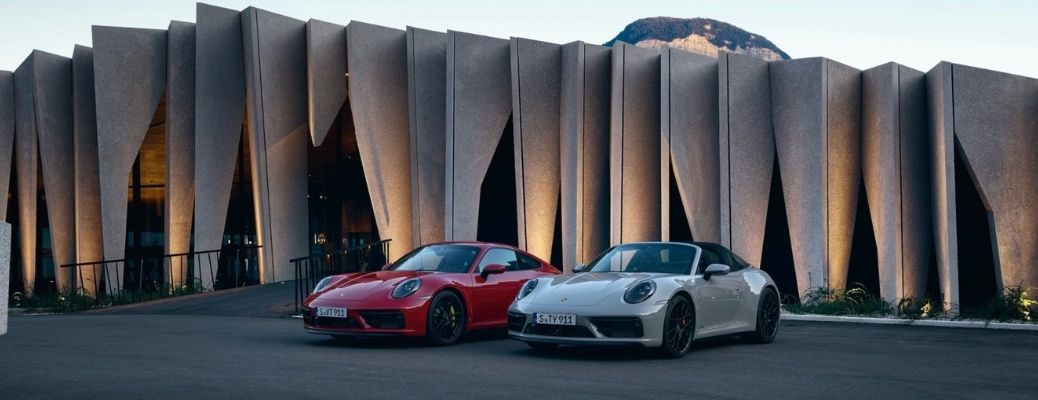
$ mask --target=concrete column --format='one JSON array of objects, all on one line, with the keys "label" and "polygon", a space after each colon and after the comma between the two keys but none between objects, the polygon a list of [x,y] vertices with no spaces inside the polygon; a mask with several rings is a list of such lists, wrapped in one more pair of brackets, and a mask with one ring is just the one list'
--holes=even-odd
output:
[{"label": "concrete column", "polygon": [[294,279],[294,272],[288,260],[309,254],[308,243],[309,230],[307,164],[308,140],[306,74],[306,31],[305,22],[251,7],[241,13],[242,22],[248,107],[250,156],[257,231],[262,250],[259,263],[261,282],[270,283]]},{"label": "concrete column", "polygon": [[682,204],[693,238],[698,241],[721,242],[720,213],[720,171],[718,62],[715,58],[694,54],[681,50],[665,48],[661,50],[661,180],[661,209],[662,240],[670,240],[670,176],[672,168]]},{"label": "concrete column", "polygon": [[561,45],[518,38],[512,38],[510,42],[511,52],[511,83],[515,162],[518,229],[518,243],[520,247],[545,260],[550,260],[559,199],[560,181],[560,107],[561,81]]},{"label": "concrete column", "polygon": [[[168,30],[167,98],[166,109],[165,155],[166,159],[165,178],[165,254],[183,254],[191,251],[191,234],[194,196],[195,134],[195,62],[196,25],[192,23],[172,21]],[[169,267],[167,281],[173,288],[189,283],[189,264],[191,260],[187,257],[176,257],[168,259]],[[233,157],[225,153],[224,157]],[[196,274],[195,279],[201,278]]]},{"label": "concrete column", "polygon": [[[93,51],[90,47],[76,46],[73,52],[73,69],[72,73],[73,91],[73,113],[75,204],[75,220],[76,262],[80,263],[100,261],[104,259],[101,226],[101,208],[98,159],[98,143],[94,86]],[[96,295],[101,283],[101,266],[80,267],[73,279],[77,279],[77,285],[89,296]]]},{"label": "concrete column", "polygon": [[925,297],[932,244],[929,160],[927,133],[925,78],[922,72],[892,63],[888,63],[862,72],[863,97],[862,158],[863,175],[877,248],[880,288],[880,296],[895,305],[899,299],[921,299]]},{"label": "concrete column", "polygon": [[413,248],[412,180],[410,162],[411,157],[408,102],[407,41],[405,31],[352,21],[347,29],[348,47],[350,100],[358,147],[376,223],[381,237],[390,240],[390,261],[407,253]]},{"label": "concrete column", "polygon": [[609,246],[609,169],[611,53],[610,48],[579,42],[563,45],[562,52],[560,151],[563,267],[568,272],[578,264],[587,263]]},{"label": "concrete column", "polygon": [[[166,87],[167,36],[164,30],[141,29],[93,26],[94,59],[94,76],[98,140],[102,225],[105,260],[124,259],[126,245],[127,211],[127,192],[128,178],[143,141]],[[123,272],[120,265],[110,264],[107,268],[107,290],[118,292],[122,287]]]},{"label": "concrete column", "polygon": [[14,162],[17,166],[17,190],[19,214],[20,265],[24,293],[29,296],[34,292],[36,276],[36,256],[38,181],[38,140],[35,104],[34,65],[35,53],[28,56],[16,70],[14,74],[15,90],[16,128],[14,147]]},{"label": "concrete column", "polygon": [[662,196],[661,181],[660,78],[660,54],[658,50],[642,48],[624,43],[617,43],[612,49],[612,66],[610,144],[610,243],[614,245],[626,242],[660,240],[662,235],[660,206]]},{"label": "concrete column", "polygon": [[14,152],[15,124],[15,110],[14,77],[13,73],[6,71],[0,71],[0,220],[6,220],[8,203],[8,197]]},{"label": "concrete column", "polygon": [[[196,13],[194,129],[195,133],[194,202],[194,216],[196,223],[194,228],[195,250],[200,251],[214,250],[222,248],[225,226],[245,114],[245,78],[241,19],[238,11],[198,3]],[[211,289],[213,284],[207,260],[204,265],[196,260],[195,276],[199,277],[204,288]]]},{"label": "concrete column", "polygon": [[445,216],[445,240],[476,240],[479,216],[480,189],[511,112],[510,65],[510,41],[448,30],[447,37],[446,167]]},{"label": "concrete column", "polygon": [[413,246],[425,244],[444,241],[446,147],[446,56],[447,34],[408,26],[407,35],[409,128],[411,157],[411,183],[413,234]]},{"label": "concrete column", "polygon": [[763,246],[775,157],[775,142],[772,121],[770,79],[768,63],[757,58],[735,54],[725,53],[719,57],[719,129],[720,161],[721,242],[753,265],[761,266]]},{"label": "concrete column", "polygon": [[312,19],[306,23],[307,45],[307,72],[308,118],[311,140],[315,147],[322,144],[333,122],[345,103],[347,96],[347,44],[346,27],[318,20]]},{"label": "concrete column", "polygon": [[10,274],[11,268],[10,261],[12,242],[12,236],[11,225],[0,220],[0,335],[6,334],[7,330],[8,300],[9,296]]},{"label": "concrete column", "polygon": [[952,64],[942,62],[929,71],[926,75],[929,134],[933,209],[933,226],[939,278],[945,311],[957,312],[959,299],[957,228],[956,223],[955,167],[954,160],[955,149],[954,140],[952,81]]}]

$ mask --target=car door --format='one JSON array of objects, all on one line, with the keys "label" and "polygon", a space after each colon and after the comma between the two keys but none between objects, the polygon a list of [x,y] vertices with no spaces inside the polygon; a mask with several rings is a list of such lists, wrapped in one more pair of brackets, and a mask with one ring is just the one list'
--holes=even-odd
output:
[{"label": "car door", "polygon": [[[473,313],[473,324],[481,326],[499,324],[504,324],[507,320],[507,310],[520,286],[524,282],[529,271],[524,271],[519,268],[516,252],[510,249],[502,248],[492,248],[485,252],[474,270],[473,285],[471,292],[473,296],[471,308]],[[486,266],[492,264],[500,264],[506,266],[506,272],[495,275],[488,275],[485,279],[479,275]]]},{"label": "car door", "polygon": [[[738,311],[742,291],[740,281],[742,281],[741,275],[739,271],[727,275],[713,276],[708,280],[702,279],[697,280],[699,296],[703,304],[699,308],[697,328],[704,333],[715,332],[730,329]],[[703,273],[709,265],[716,264],[728,265],[728,261],[724,254],[717,248],[712,246],[701,246],[702,255],[697,269],[697,274],[701,279]]]}]

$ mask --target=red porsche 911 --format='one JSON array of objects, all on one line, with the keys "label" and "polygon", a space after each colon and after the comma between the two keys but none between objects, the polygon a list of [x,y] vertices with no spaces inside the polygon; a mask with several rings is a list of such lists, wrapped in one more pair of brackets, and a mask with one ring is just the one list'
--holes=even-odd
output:
[{"label": "red porsche 911", "polygon": [[559,273],[555,267],[523,251],[507,245],[472,242],[457,242],[426,245],[418,248],[378,272],[356,273],[329,276],[320,281],[312,294],[303,303],[304,328],[310,333],[330,335],[339,338],[399,336],[427,338],[432,344],[445,345],[453,343],[465,332],[489,328],[503,328],[507,326],[507,309],[526,280]]}]

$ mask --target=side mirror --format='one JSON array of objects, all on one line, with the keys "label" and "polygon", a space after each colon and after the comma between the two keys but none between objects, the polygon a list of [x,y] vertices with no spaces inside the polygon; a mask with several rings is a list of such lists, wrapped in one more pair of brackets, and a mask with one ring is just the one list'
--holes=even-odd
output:
[{"label": "side mirror", "polygon": [[392,265],[393,264],[388,263],[384,265],[383,265],[380,270],[383,271],[385,271],[389,269]]},{"label": "side mirror", "polygon": [[501,274],[506,272],[506,266],[499,264],[489,264],[484,267],[481,272],[480,275],[483,279],[487,279],[488,276],[492,274]]},{"label": "side mirror", "polygon": [[586,265],[582,264],[577,264],[579,265],[574,266],[572,270],[573,273],[580,273],[585,271]]},{"label": "side mirror", "polygon": [[720,264],[710,264],[706,269],[703,274],[704,280],[709,280],[711,277],[716,275],[719,276],[727,275],[730,271],[730,267],[726,265]]}]

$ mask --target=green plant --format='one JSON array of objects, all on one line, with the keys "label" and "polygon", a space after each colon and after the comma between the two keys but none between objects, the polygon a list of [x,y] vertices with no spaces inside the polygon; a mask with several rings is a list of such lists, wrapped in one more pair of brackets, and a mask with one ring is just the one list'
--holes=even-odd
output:
[{"label": "green plant", "polygon": [[834,315],[886,316],[893,313],[894,307],[884,300],[871,294],[860,284],[854,284],[850,289],[825,288],[815,288],[804,293],[800,300],[787,304],[786,309],[793,313],[806,313]]},{"label": "green plant", "polygon": [[[961,316],[967,318],[1003,321],[1038,321],[1038,301],[1029,297],[1029,290],[1018,285],[1004,287],[1002,293],[989,300],[983,307],[962,310]],[[1030,289],[1034,291],[1038,289]]]},{"label": "green plant", "polygon": [[911,298],[900,299],[897,308],[897,316],[909,319],[921,319],[932,318],[946,315],[941,301],[936,301],[930,298],[919,300]]}]

